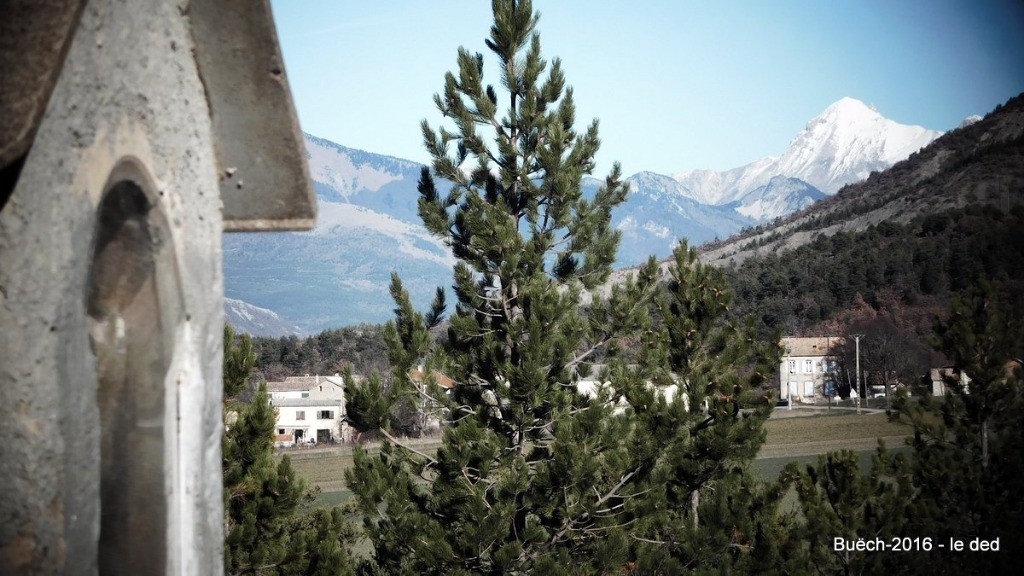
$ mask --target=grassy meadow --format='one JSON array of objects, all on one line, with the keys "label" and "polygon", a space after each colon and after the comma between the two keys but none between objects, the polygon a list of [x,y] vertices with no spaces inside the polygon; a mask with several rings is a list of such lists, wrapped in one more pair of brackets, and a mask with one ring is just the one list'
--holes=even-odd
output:
[{"label": "grassy meadow", "polygon": [[[833,450],[850,449],[860,454],[862,469],[868,466],[880,438],[892,449],[901,449],[904,445],[903,439],[911,432],[908,426],[889,421],[884,413],[859,414],[855,412],[834,410],[807,415],[809,411],[800,409],[790,411],[780,408],[766,423],[767,438],[757,458],[752,464],[752,470],[765,480],[773,480],[789,462],[796,461],[802,466],[815,463],[819,455]],[[352,495],[345,485],[344,474],[353,464],[351,445],[333,448],[287,450],[289,456],[298,475],[321,490],[315,505],[323,507],[335,506],[347,500]],[[440,445],[440,438],[410,439],[410,445],[429,453]],[[375,444],[367,444],[366,448],[372,452],[378,448]]]}]

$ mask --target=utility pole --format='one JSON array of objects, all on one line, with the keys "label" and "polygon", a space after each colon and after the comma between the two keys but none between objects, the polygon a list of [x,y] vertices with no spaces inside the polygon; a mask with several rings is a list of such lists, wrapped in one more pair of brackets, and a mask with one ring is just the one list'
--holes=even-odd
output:
[{"label": "utility pole", "polygon": [[785,349],[786,356],[785,359],[785,369],[784,373],[786,374],[787,400],[787,409],[792,411],[792,402],[791,379],[789,367],[789,357],[791,353],[791,348],[787,345]]},{"label": "utility pole", "polygon": [[858,397],[857,410],[858,414],[861,413],[861,398],[863,397],[865,405],[867,400],[861,385],[861,377],[859,361],[859,340],[865,335],[861,334],[850,334],[855,339],[856,353],[856,384],[858,392]]}]

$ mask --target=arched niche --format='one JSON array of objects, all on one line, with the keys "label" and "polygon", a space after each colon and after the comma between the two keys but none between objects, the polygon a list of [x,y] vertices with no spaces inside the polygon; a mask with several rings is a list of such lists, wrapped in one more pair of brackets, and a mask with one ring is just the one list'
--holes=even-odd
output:
[{"label": "arched niche", "polygon": [[175,346],[174,329],[182,309],[180,287],[169,227],[153,192],[153,183],[137,159],[120,161],[111,174],[97,210],[86,305],[90,320],[90,343],[96,359],[98,404],[100,419],[100,533],[98,545],[99,574],[162,574],[167,563],[169,498],[172,490],[168,456],[176,435],[173,424],[176,420],[174,393],[165,388]]}]

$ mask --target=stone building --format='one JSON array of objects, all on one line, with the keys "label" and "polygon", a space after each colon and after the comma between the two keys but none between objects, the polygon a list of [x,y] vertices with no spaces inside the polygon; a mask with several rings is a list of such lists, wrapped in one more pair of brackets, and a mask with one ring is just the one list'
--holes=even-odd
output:
[{"label": "stone building", "polygon": [[844,338],[831,336],[832,337],[782,337],[780,344],[784,351],[780,363],[779,371],[780,385],[780,400],[791,400],[795,402],[820,402],[826,399],[827,385],[831,382],[832,374],[830,363],[835,353],[835,348],[843,344]]},{"label": "stone building", "polygon": [[301,229],[313,225],[316,207],[268,0],[0,0],[0,283],[0,574],[218,574],[222,572],[221,398],[222,312],[221,232],[237,230]]}]

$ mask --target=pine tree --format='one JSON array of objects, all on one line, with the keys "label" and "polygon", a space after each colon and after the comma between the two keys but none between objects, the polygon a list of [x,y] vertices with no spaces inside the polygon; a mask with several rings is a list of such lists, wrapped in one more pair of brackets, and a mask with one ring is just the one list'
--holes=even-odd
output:
[{"label": "pine tree", "polygon": [[1018,553],[1024,549],[1024,507],[1019,496],[1024,492],[1024,437],[1019,430],[1024,418],[1024,380],[1021,365],[1021,352],[1024,333],[1020,320],[1005,313],[992,284],[984,279],[968,294],[954,298],[949,319],[935,321],[935,344],[968,380],[965,386],[958,376],[947,379],[948,395],[942,398],[903,399],[898,405],[904,417],[914,426],[912,479],[920,492],[911,511],[911,530],[945,539],[1001,538],[1000,553],[970,555],[944,554],[922,559],[920,566],[933,573],[984,574],[1011,571]]},{"label": "pine tree", "polygon": [[[809,465],[802,471],[792,462],[781,477],[781,487],[794,487],[798,496],[802,521],[791,526],[789,537],[796,545],[796,550],[775,559],[775,563],[795,568],[801,572],[828,574],[873,574],[891,571],[904,572],[911,556],[922,544],[911,542],[906,549],[889,553],[877,550],[869,552],[836,548],[835,538],[854,546],[859,540],[874,541],[880,537],[888,547],[894,538],[921,536],[908,530],[907,519],[915,491],[907,471],[907,463],[903,456],[892,454],[881,444],[866,474],[861,471],[858,454],[848,450],[835,452],[820,456],[816,465]],[[937,552],[940,541],[931,535],[924,546]]]},{"label": "pine tree", "polygon": [[[758,486],[749,476],[749,463],[765,440],[762,426],[773,405],[771,398],[756,392],[779,363],[778,345],[758,342],[752,319],[729,321],[728,310],[732,298],[722,272],[699,261],[696,252],[682,243],[675,249],[668,279],[658,301],[659,325],[647,333],[642,349],[648,351],[640,363],[657,369],[644,375],[644,382],[662,383],[661,389],[675,389],[675,402],[650,397],[651,387],[635,388],[635,393],[649,397],[631,399],[639,443],[634,451],[651,450],[651,471],[642,490],[648,491],[643,508],[637,508],[636,549],[640,567],[655,572],[691,571],[713,573],[746,567],[780,531],[778,500],[772,489]],[[655,354],[665,354],[665,359],[654,358]],[[645,446],[647,437],[656,441]]]},{"label": "pine tree", "polygon": [[[684,532],[734,530],[728,523],[756,505],[753,495],[730,501],[729,513],[698,520],[701,511],[716,508],[744,476],[743,463],[754,455],[763,438],[760,426],[771,404],[768,398],[751,398],[751,390],[770,373],[778,351],[753,342],[751,324],[729,324],[723,277],[698,262],[694,252],[681,245],[665,289],[653,258],[627,281],[604,294],[597,288],[608,280],[620,235],[610,226],[610,210],[625,200],[628,191],[617,164],[591,199],[582,194],[581,179],[592,171],[599,142],[596,121],[583,133],[576,132],[572,89],[566,87],[560,61],[542,60],[536,15],[528,1],[496,0],[488,47],[498,60],[504,94],[483,83],[483,56],[459,49],[457,75],[449,73],[435,105],[457,129],[421,127],[434,168],[421,174],[419,212],[427,228],[450,246],[458,261],[453,275],[456,304],[445,341],[436,345],[428,332],[446,310],[442,292],[426,317],[414,310],[396,274],[391,282],[397,317],[385,329],[393,371],[386,386],[373,379],[358,385],[348,378],[350,419],[385,436],[378,455],[356,449],[355,466],[346,476],[365,516],[364,530],[373,544],[376,568],[387,574],[506,574],[617,573],[658,556],[681,562],[686,553],[670,537]],[[393,416],[398,402],[443,406],[447,417],[441,446],[433,455],[419,451],[393,433]],[[408,372],[420,363],[443,372],[458,384],[448,395],[435,384],[413,385]],[[607,361],[590,387],[581,386],[599,355]],[[761,406],[750,417],[739,409],[746,400]],[[489,144],[479,133],[485,129],[495,136]],[[442,195],[435,176],[451,188]],[[743,546],[753,547],[754,537],[744,535]]]},{"label": "pine tree", "polygon": [[257,358],[253,348],[252,337],[248,334],[243,334],[240,338],[236,338],[234,330],[230,325],[225,324],[224,331],[223,374],[223,397],[228,404],[234,402],[238,395],[245,390],[251,373],[256,363]]},{"label": "pine tree", "polygon": [[275,464],[273,453],[273,436],[276,418],[263,382],[248,405],[238,402],[237,395],[244,390],[255,361],[249,336],[244,334],[236,345],[233,329],[225,327],[224,379],[226,414],[231,414],[223,440],[223,459],[225,514],[225,573],[232,575],[250,574],[297,575],[340,575],[353,573],[347,549],[354,537],[353,530],[345,523],[341,509],[304,514],[303,506],[312,503],[315,495],[295,473],[287,455]]},{"label": "pine tree", "polygon": [[[965,385],[958,375],[947,379],[948,395],[942,398],[897,396],[895,406],[900,417],[914,428],[909,453],[894,455],[881,448],[867,476],[860,473],[853,453],[828,454],[803,474],[791,466],[783,480],[797,486],[804,520],[793,534],[806,542],[810,564],[819,572],[840,574],[890,572],[917,574],[990,574],[1014,572],[1018,554],[1024,547],[1024,508],[1019,497],[1024,490],[1024,441],[1019,428],[1024,418],[1024,387],[1020,358],[1022,331],[1018,320],[1002,312],[997,294],[990,283],[981,279],[976,290],[954,298],[948,319],[935,321],[935,344],[969,380]],[[899,537],[912,544],[909,551],[881,554],[867,552],[836,554],[829,537],[872,539],[877,536],[887,541]],[[999,538],[999,552],[969,552],[969,543],[978,538],[988,541]],[[962,541],[966,551],[951,551],[951,540]]]},{"label": "pine tree", "polygon": [[287,457],[275,464],[273,460],[273,436],[275,417],[265,385],[261,385],[250,404],[241,409],[236,421],[225,434],[224,449],[225,508],[227,516],[225,550],[225,572],[229,574],[257,574],[266,573],[290,561],[288,519],[304,501],[307,491],[303,482],[296,477]]}]

